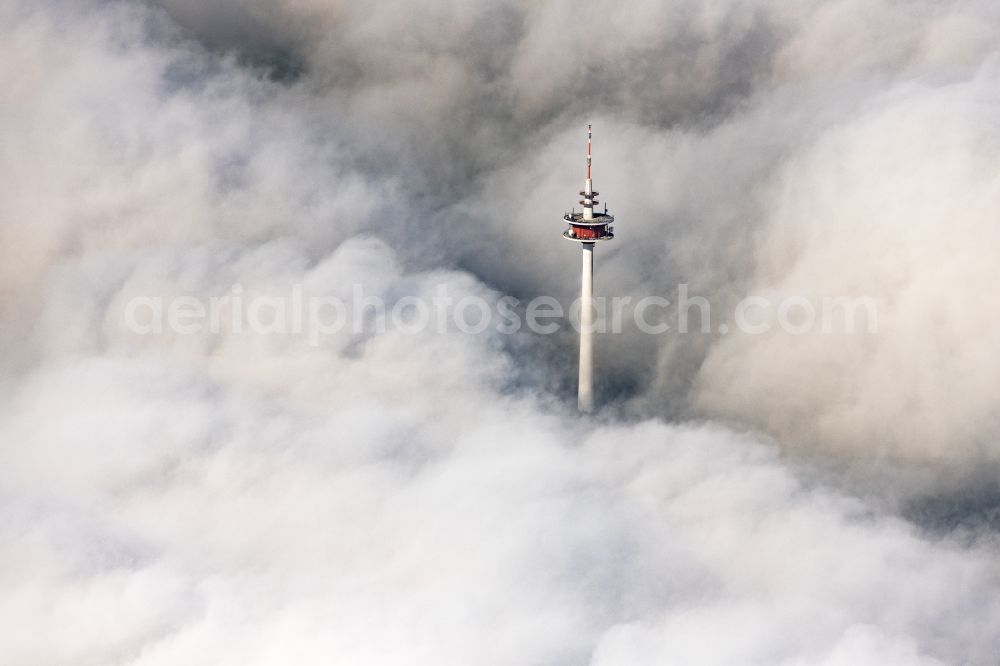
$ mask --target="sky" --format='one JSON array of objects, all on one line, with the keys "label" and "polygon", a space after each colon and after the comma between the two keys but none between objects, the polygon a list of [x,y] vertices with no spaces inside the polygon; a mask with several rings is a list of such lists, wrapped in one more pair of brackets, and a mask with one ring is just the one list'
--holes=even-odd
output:
[{"label": "sky", "polygon": [[[274,0],[0,0],[0,448],[0,662],[16,664],[783,664],[989,664],[1000,648],[1000,445],[997,267],[1000,203],[1000,8],[985,0],[517,2]],[[576,332],[467,331],[455,320],[436,327],[350,327],[319,336],[242,329],[226,317],[216,330],[143,332],[128,324],[130,308],[149,299],[275,303],[293,293],[350,301],[358,290],[390,307],[448,293],[493,307],[547,296],[568,306],[579,290],[579,250],[559,237],[582,182],[586,124],[594,124],[594,184],[616,217],[616,239],[596,250],[596,292],[631,299],[621,331],[597,335],[597,414],[575,413]],[[878,313],[874,332],[718,329],[747,298],[823,300],[829,296],[868,300]],[[631,316],[642,298],[669,297],[663,316],[675,322],[679,284],[712,305],[710,330],[646,334]]]}]

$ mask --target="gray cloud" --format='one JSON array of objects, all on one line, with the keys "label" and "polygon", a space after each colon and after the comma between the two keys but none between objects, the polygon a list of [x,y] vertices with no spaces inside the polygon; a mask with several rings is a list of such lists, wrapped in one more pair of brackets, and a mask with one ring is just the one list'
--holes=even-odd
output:
[{"label": "gray cloud", "polygon": [[[10,3],[0,9],[4,37],[0,220],[0,432],[4,634],[0,661],[15,663],[778,663],[990,663],[1000,620],[995,572],[995,307],[988,295],[993,269],[997,11],[986,3],[573,3],[201,3],[167,0],[156,3]],[[633,330],[600,339],[606,409],[597,422],[580,423],[559,400],[573,381],[571,336],[341,333],[314,347],[298,337],[235,334],[138,336],[122,327],[123,306],[132,296],[219,296],[239,282],[249,294],[277,294],[295,282],[324,294],[346,294],[355,282],[390,302],[440,286],[493,301],[504,294],[574,296],[577,257],[558,237],[559,215],[579,186],[582,124],[597,126],[595,176],[619,221],[619,240],[598,252],[599,289],[609,295],[669,294],[681,281],[725,311],[747,294],[871,296],[879,305],[879,335],[647,336]]]}]

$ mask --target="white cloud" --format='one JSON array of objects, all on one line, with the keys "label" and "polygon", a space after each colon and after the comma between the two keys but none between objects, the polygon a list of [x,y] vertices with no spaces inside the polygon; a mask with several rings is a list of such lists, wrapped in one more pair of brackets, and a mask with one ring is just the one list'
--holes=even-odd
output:
[{"label": "white cloud", "polygon": [[[372,9],[310,2],[201,4],[173,0],[163,13],[135,3],[11,3],[0,9],[5,90],[0,157],[0,369],[0,583],[0,661],[5,663],[288,664],[990,663],[996,652],[1000,607],[992,532],[933,537],[889,510],[896,496],[933,498],[963,471],[996,462],[990,285],[995,216],[995,13],[983,3],[751,3],[640,3],[627,16],[607,2],[576,6],[427,2]],[[304,337],[235,333],[141,336],[123,328],[123,308],[132,296],[219,296],[239,283],[248,295],[274,295],[299,282],[312,291],[345,297],[357,283],[389,303],[447,285],[457,297],[572,293],[576,262],[560,239],[552,202],[577,190],[581,91],[592,89],[599,112],[597,178],[621,221],[617,245],[599,254],[600,289],[642,297],[685,281],[725,308],[747,293],[872,295],[881,305],[882,331],[873,337],[603,338],[602,369],[630,388],[615,399],[625,416],[582,423],[548,392],[571,373],[566,337],[343,331],[314,346]],[[588,16],[597,26],[595,48],[582,49],[577,24]],[[752,424],[768,437],[696,418]],[[822,471],[830,459],[848,468],[838,476]],[[991,491],[989,480],[958,498]]]}]

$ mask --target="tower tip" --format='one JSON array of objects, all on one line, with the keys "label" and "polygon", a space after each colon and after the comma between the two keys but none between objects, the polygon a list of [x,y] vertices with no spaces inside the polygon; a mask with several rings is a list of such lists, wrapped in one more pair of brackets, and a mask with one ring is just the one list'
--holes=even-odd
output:
[{"label": "tower tip", "polygon": [[[592,135],[591,124],[588,124],[588,140],[587,145],[586,168],[586,178],[588,182],[591,180],[592,142]],[[588,190],[589,192],[589,185]]]}]

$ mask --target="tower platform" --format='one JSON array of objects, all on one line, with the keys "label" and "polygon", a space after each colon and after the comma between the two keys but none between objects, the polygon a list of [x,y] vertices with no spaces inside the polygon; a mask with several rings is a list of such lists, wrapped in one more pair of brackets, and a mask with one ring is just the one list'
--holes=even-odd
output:
[{"label": "tower platform", "polygon": [[563,216],[563,221],[571,225],[563,234],[564,238],[572,241],[589,243],[614,239],[614,216],[606,213],[594,213],[592,219],[585,219],[583,213],[568,213]]}]

